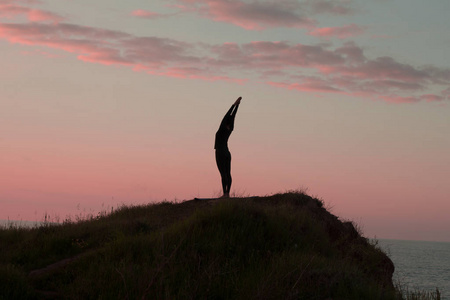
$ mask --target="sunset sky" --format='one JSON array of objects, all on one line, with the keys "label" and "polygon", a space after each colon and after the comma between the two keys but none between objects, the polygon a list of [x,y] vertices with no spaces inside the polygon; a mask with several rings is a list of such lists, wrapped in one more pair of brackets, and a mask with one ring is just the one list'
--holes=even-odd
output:
[{"label": "sunset sky", "polygon": [[232,159],[233,193],[239,196],[261,196],[294,189],[304,189],[309,194],[323,199],[327,208],[343,219],[355,221],[367,237],[422,240],[450,241],[450,10],[450,0],[370,0],[366,1],[292,0],[178,0],[128,1],[106,0],[0,0],[0,219],[41,221],[46,213],[61,218],[106,210],[121,204],[140,204],[165,200],[176,201],[221,195],[220,175],[214,160],[214,136],[224,114],[239,96],[243,97],[229,143]]}]

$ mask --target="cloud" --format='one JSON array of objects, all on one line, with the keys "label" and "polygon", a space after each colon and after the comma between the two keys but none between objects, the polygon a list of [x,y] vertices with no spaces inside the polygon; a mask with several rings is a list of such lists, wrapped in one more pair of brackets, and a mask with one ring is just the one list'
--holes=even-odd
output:
[{"label": "cloud", "polygon": [[420,101],[420,99],[416,97],[412,97],[394,96],[380,96],[380,98],[389,103],[401,104],[408,103],[416,103]]},{"label": "cloud", "polygon": [[137,17],[147,19],[154,19],[162,17],[163,15],[158,13],[146,10],[140,9],[139,9],[131,12],[131,15]]},{"label": "cloud", "polygon": [[14,43],[32,46],[43,46],[64,51],[75,54],[78,59],[85,62],[107,65],[117,65],[129,67],[136,71],[149,73],[155,75],[216,81],[221,80],[241,84],[247,81],[243,78],[235,78],[219,70],[211,70],[206,63],[207,58],[199,55],[195,45],[166,38],[152,37],[140,37],[119,31],[110,30],[64,23],[53,24],[31,22],[33,23],[0,23],[0,37]]},{"label": "cloud", "polygon": [[234,43],[230,43],[214,46],[211,51],[217,55],[215,60],[211,62],[217,66],[225,67],[230,66],[236,66],[241,68],[264,69],[272,70],[291,69],[299,67],[314,68],[319,68],[320,66],[335,65],[343,64],[343,59],[340,55],[328,50],[321,46],[298,44],[292,45],[286,42],[274,42],[257,41],[239,45]]},{"label": "cloud", "polygon": [[450,85],[450,79],[447,69],[441,69],[434,67],[419,67],[399,62],[390,57],[367,58],[362,48],[351,42],[347,42],[341,47],[333,48],[327,44],[312,45],[298,44],[292,44],[285,42],[252,42],[245,44],[228,43],[212,47],[211,52],[216,56],[210,63],[219,68],[238,68],[244,70],[253,70],[262,74],[262,78],[267,79],[267,75],[273,74],[274,77],[281,76],[282,80],[267,80],[266,82],[272,86],[305,92],[341,93],[349,95],[379,99],[392,103],[414,103],[422,100],[429,101],[442,99],[438,97],[419,96],[425,90],[430,89],[436,85]]},{"label": "cloud", "polygon": [[[60,22],[64,20],[64,18],[54,13],[43,10],[29,8],[24,6],[13,4],[9,4],[10,0],[5,2],[0,2],[0,18],[10,18],[8,19],[14,18],[17,16],[26,16],[29,21],[34,22],[43,22],[47,21],[56,23]],[[31,3],[35,3],[34,1]]]},{"label": "cloud", "polygon": [[180,64],[197,60],[196,57],[187,55],[185,50],[189,45],[174,40],[154,37],[138,37],[122,32],[63,23],[55,24],[33,23],[26,24],[0,24],[0,37],[5,38],[11,42],[20,44],[45,46],[78,54],[78,58],[84,61],[106,64],[107,65],[116,64],[133,66],[142,64],[152,68],[159,68],[170,63],[175,62]]},{"label": "cloud", "polygon": [[314,21],[302,14],[301,5],[295,1],[255,1],[247,2],[236,0],[177,0],[182,4],[181,8],[185,11],[194,12],[218,22],[226,22],[250,30],[259,30],[277,27],[291,27],[308,28],[314,25]]},{"label": "cloud", "polygon": [[312,14],[326,14],[346,16],[347,15],[353,15],[356,11],[352,6],[352,1],[344,0],[305,0],[304,5],[308,7]]},{"label": "cloud", "polygon": [[[260,30],[279,27],[290,28],[306,28],[311,29],[315,27],[317,23],[311,16],[325,14],[338,16],[342,16],[354,14],[355,10],[352,6],[352,1],[346,0],[307,0],[303,1],[283,0],[269,0],[263,1],[253,0],[249,1],[237,0],[174,0],[177,4],[173,5],[186,12],[195,13],[218,22],[223,22],[232,24],[248,30]],[[341,30],[340,35],[356,34],[357,28],[345,28]]]},{"label": "cloud", "polygon": [[341,90],[331,85],[324,80],[316,78],[306,78],[298,82],[293,83],[275,82],[268,81],[267,84],[277,87],[304,92],[310,92],[333,93],[341,93]]},{"label": "cloud", "polygon": [[42,4],[42,1],[38,0],[0,0],[0,5],[3,4],[19,4],[17,3],[25,4],[29,5]]},{"label": "cloud", "polygon": [[317,28],[312,30],[308,32],[308,34],[313,36],[329,38],[332,37],[336,37],[341,39],[345,39],[359,35],[360,35],[364,33],[364,28],[355,24],[350,24],[345,26],[337,27],[329,27]]},{"label": "cloud", "polygon": [[442,99],[446,99],[450,100],[450,87],[449,87],[445,89],[441,92],[441,96],[444,98]]},{"label": "cloud", "polygon": [[[215,81],[219,80],[242,84],[250,80],[262,80],[267,84],[275,87],[311,93],[334,93],[381,100],[392,103],[407,103],[443,101],[449,97],[450,70],[433,66],[416,66],[400,62],[391,57],[381,57],[371,58],[366,56],[363,48],[352,42],[347,42],[335,48],[330,42],[313,45],[285,42],[255,41],[247,43],[228,43],[212,45],[188,43],[162,37],[142,37],[120,31],[51,21],[47,18],[37,18],[36,21],[5,23],[0,22],[0,38],[16,43],[32,46],[43,46],[72,53],[80,60],[85,62],[124,66],[134,70],[155,75]],[[19,16],[29,16],[29,9],[19,9],[20,13],[13,9],[2,17]],[[434,92],[437,89],[443,90],[441,94]]]},{"label": "cloud", "polygon": [[[434,67],[419,67],[399,62],[390,57],[367,58],[362,48],[353,43],[347,43],[340,47],[334,49],[327,45],[315,45],[291,44],[283,42],[255,42],[241,45],[227,43],[221,46],[217,46],[212,50],[218,55],[215,64],[219,66],[230,65],[244,69],[263,70],[267,72],[283,72],[283,81],[269,80],[268,84],[282,88],[301,91],[317,91],[331,93],[343,93],[354,96],[374,98],[394,103],[414,103],[422,100],[429,101],[442,99],[437,97],[423,97],[418,94],[423,91],[432,88],[437,85],[449,85],[448,69],[441,69]],[[315,77],[305,77],[305,74],[315,74]],[[404,94],[415,96],[402,96]]]},{"label": "cloud", "polygon": [[437,95],[433,94],[425,94],[420,97],[421,100],[424,100],[428,102],[443,101],[445,98],[442,96]]}]

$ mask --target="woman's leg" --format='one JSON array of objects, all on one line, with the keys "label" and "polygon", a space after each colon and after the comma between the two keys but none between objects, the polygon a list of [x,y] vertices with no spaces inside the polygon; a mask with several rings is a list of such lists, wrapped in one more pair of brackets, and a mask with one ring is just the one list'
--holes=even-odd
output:
[{"label": "woman's leg", "polygon": [[232,181],[231,172],[231,155],[228,151],[228,154],[226,158],[225,170],[226,184],[226,196],[230,196],[229,195],[231,188]]},{"label": "woman's leg", "polygon": [[225,196],[229,196],[229,194],[231,186],[232,179],[231,178],[231,155],[228,150],[216,150],[216,163],[220,173],[222,182],[223,194]]}]

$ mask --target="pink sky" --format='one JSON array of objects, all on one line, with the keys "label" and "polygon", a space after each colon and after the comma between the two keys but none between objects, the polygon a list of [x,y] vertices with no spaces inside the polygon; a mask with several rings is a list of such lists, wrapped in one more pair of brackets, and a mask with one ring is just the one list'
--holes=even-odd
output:
[{"label": "pink sky", "polygon": [[[425,5],[418,1],[391,4],[381,1],[363,5],[352,1],[260,1],[186,0],[156,1],[152,3],[101,1],[91,8],[88,1],[52,3],[48,1],[0,0],[0,79],[3,85],[0,91],[0,125],[6,129],[1,138],[0,219],[41,220],[45,212],[64,218],[84,211],[95,212],[121,203],[134,204],[220,194],[220,177],[215,165],[213,145],[215,132],[223,115],[238,96],[243,97],[230,143],[232,157],[233,191],[238,195],[263,195],[305,187],[310,194],[322,198],[335,214],[345,219],[355,220],[369,237],[450,241],[450,223],[445,212],[449,210],[450,176],[448,103],[450,95],[450,66],[446,59],[448,44],[441,24],[448,21],[444,13],[446,4]],[[428,24],[412,16],[418,10],[424,17],[435,16]]]}]

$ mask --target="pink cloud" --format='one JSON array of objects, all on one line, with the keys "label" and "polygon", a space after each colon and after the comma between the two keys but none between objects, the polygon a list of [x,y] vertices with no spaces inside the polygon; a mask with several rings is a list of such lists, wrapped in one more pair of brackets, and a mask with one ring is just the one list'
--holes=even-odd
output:
[{"label": "pink cloud", "polygon": [[[258,1],[258,0],[249,1],[235,0],[175,0],[178,4],[172,5],[186,12],[196,13],[218,22],[226,22],[243,28],[249,30],[261,30],[269,28],[283,27],[310,28],[314,27],[317,22],[309,17],[313,15],[330,14],[340,16],[354,14],[355,10],[352,6],[351,1],[309,0],[303,1],[277,0]],[[341,30],[340,35],[358,34],[357,28],[347,28]]]},{"label": "pink cloud", "polygon": [[64,18],[54,13],[42,10],[34,9],[18,5],[12,4],[4,4],[0,3],[0,17],[11,18],[18,16],[26,16],[29,21],[36,22],[40,22],[47,21],[56,23],[60,22],[64,20]]},{"label": "pink cloud", "polygon": [[2,2],[7,4],[11,4],[16,3],[14,4],[20,3],[29,5],[42,4],[42,1],[40,0],[2,0]]},{"label": "pink cloud", "polygon": [[347,1],[325,0],[307,0],[304,2],[311,12],[311,13],[318,14],[346,15],[353,15],[356,11],[352,6],[352,1]]},{"label": "pink cloud", "polygon": [[445,89],[441,92],[442,97],[445,99],[449,99],[450,101],[450,87],[449,87]]},{"label": "pink cloud", "polygon": [[[227,43],[221,46],[217,46],[213,51],[218,54],[216,64],[220,66],[239,66],[244,69],[264,70],[264,74],[275,73],[282,74],[284,80],[280,81],[268,80],[269,85],[302,91],[307,91],[343,93],[360,97],[378,98],[391,103],[414,103],[421,100],[439,100],[430,96],[426,98],[415,94],[427,89],[436,84],[448,85],[450,81],[447,77],[447,70],[427,67],[417,67],[399,62],[389,57],[370,59],[364,55],[363,49],[352,43],[347,43],[343,46],[335,49],[322,45],[313,46],[300,44],[293,45],[283,42],[255,42],[241,45]],[[300,75],[315,72],[315,77]],[[408,94],[414,96],[402,96],[402,94]]]},{"label": "pink cloud", "polygon": [[420,101],[420,99],[415,97],[411,97],[395,96],[380,96],[380,98],[389,103],[401,104],[406,103],[416,103]]},{"label": "pink cloud", "polygon": [[445,99],[444,97],[438,95],[430,94],[425,94],[423,95],[419,98],[428,102],[441,101]]},{"label": "pink cloud", "polygon": [[49,58],[59,58],[60,56],[53,53],[51,53],[37,49],[33,50],[35,51],[21,51],[21,54],[29,56],[37,55],[39,56],[43,56]]},{"label": "pink cloud", "polygon": [[203,70],[199,69],[191,68],[171,68],[161,73],[156,74],[166,76],[180,78],[199,79],[201,80],[214,82],[215,81],[224,81],[241,85],[246,83],[249,79],[234,78],[227,76],[205,75]]},{"label": "pink cloud", "polygon": [[157,18],[162,16],[161,14],[154,12],[146,10],[139,9],[131,12],[131,15],[137,17],[141,18],[152,19]]},{"label": "pink cloud", "polygon": [[390,79],[403,82],[420,82],[431,78],[432,74],[424,69],[419,69],[411,65],[401,63],[396,61],[390,57],[379,57],[375,59],[366,59],[363,63],[351,66],[342,66],[337,71],[343,74],[350,76],[361,78],[383,79],[384,80]]},{"label": "pink cloud", "polygon": [[300,44],[292,45],[285,42],[272,42],[256,41],[240,45],[233,43],[228,43],[221,45],[214,46],[211,51],[217,55],[216,59],[210,63],[223,67],[230,66],[236,66],[245,69],[249,68],[256,69],[265,69],[272,70],[291,69],[299,67],[317,68],[328,65],[338,65],[344,62],[342,56],[321,46],[315,46]]},{"label": "pink cloud", "polygon": [[340,27],[329,27],[317,28],[313,30],[311,30],[308,34],[313,36],[324,37],[328,38],[331,37],[336,37],[342,39],[344,39],[352,37],[363,34],[364,33],[364,29],[362,27],[355,24],[349,24],[351,25],[347,25]]},{"label": "pink cloud", "polygon": [[[372,59],[367,58],[364,54],[363,49],[352,43],[347,43],[343,46],[335,49],[322,45],[312,45],[297,44],[293,45],[285,42],[254,42],[240,45],[233,43],[229,43],[212,47],[212,52],[217,55],[210,63],[221,68],[230,67],[245,69],[261,70],[268,74],[283,71],[289,81],[296,80],[305,72],[315,72],[318,77],[327,79],[327,90],[346,91],[353,93],[377,94],[405,92],[410,93],[418,92],[430,85],[450,81],[446,78],[444,70],[430,72],[428,68],[418,68],[411,65],[401,63],[389,57],[383,57]],[[284,86],[291,86],[291,83]]]},{"label": "pink cloud", "polygon": [[236,0],[178,0],[184,5],[180,6],[186,11],[199,13],[201,15],[216,21],[230,23],[248,30],[260,30],[268,28],[281,27],[301,27],[299,28],[311,27],[315,22],[301,13],[301,6],[299,3],[290,1],[257,1],[247,2]]},{"label": "pink cloud", "polygon": [[31,21],[36,22],[47,21],[56,22],[60,22],[64,20],[64,18],[56,14],[49,12],[46,11],[33,9],[28,12],[28,19]]},{"label": "pink cloud", "polygon": [[116,65],[127,66],[139,71],[143,71],[155,75],[208,80],[222,80],[239,83],[243,83],[246,79],[235,79],[217,70],[213,72],[205,64],[206,58],[189,53],[195,53],[195,46],[190,44],[169,39],[153,37],[139,37],[122,32],[63,23],[55,24],[39,23],[17,24],[8,24],[0,23],[0,38],[6,39],[12,43],[16,43],[33,46],[44,46],[76,54],[78,59],[87,62],[108,65]]},{"label": "pink cloud", "polygon": [[62,50],[73,53],[78,53],[81,60],[105,64],[116,64],[127,65],[144,64],[154,67],[160,67],[172,61],[181,63],[196,59],[195,57],[191,57],[184,52],[187,44],[168,39],[152,37],[138,37],[121,32],[94,28],[69,24],[58,24],[30,23],[28,24],[0,24],[0,36],[9,40],[10,42],[28,45],[39,45]]},{"label": "pink cloud", "polygon": [[267,82],[269,85],[277,87],[284,88],[291,90],[295,90],[303,92],[310,92],[333,93],[341,93],[342,91],[330,85],[324,80],[316,79],[309,78],[301,81],[301,82],[290,83],[280,82]]},{"label": "pink cloud", "polygon": [[[373,99],[380,99],[392,103],[414,103],[418,101],[439,101],[449,97],[450,92],[443,92],[439,97],[433,90],[437,88],[444,89],[450,87],[450,70],[431,66],[420,67],[400,62],[390,57],[368,58],[363,49],[354,43],[348,42],[338,47],[332,47],[331,43],[314,45],[296,44],[280,42],[256,41],[242,44],[230,43],[211,45],[188,43],[166,38],[150,37],[140,37],[120,31],[63,23],[49,23],[47,18],[37,18],[38,21],[22,23],[0,23],[0,38],[16,43],[32,46],[43,46],[71,53],[84,62],[123,66],[155,75],[215,81],[220,80],[242,84],[249,80],[241,75],[235,76],[230,74],[249,74],[255,79],[264,81],[269,85],[303,92],[326,93],[337,93]],[[28,15],[28,10],[21,10],[22,15]]]}]

